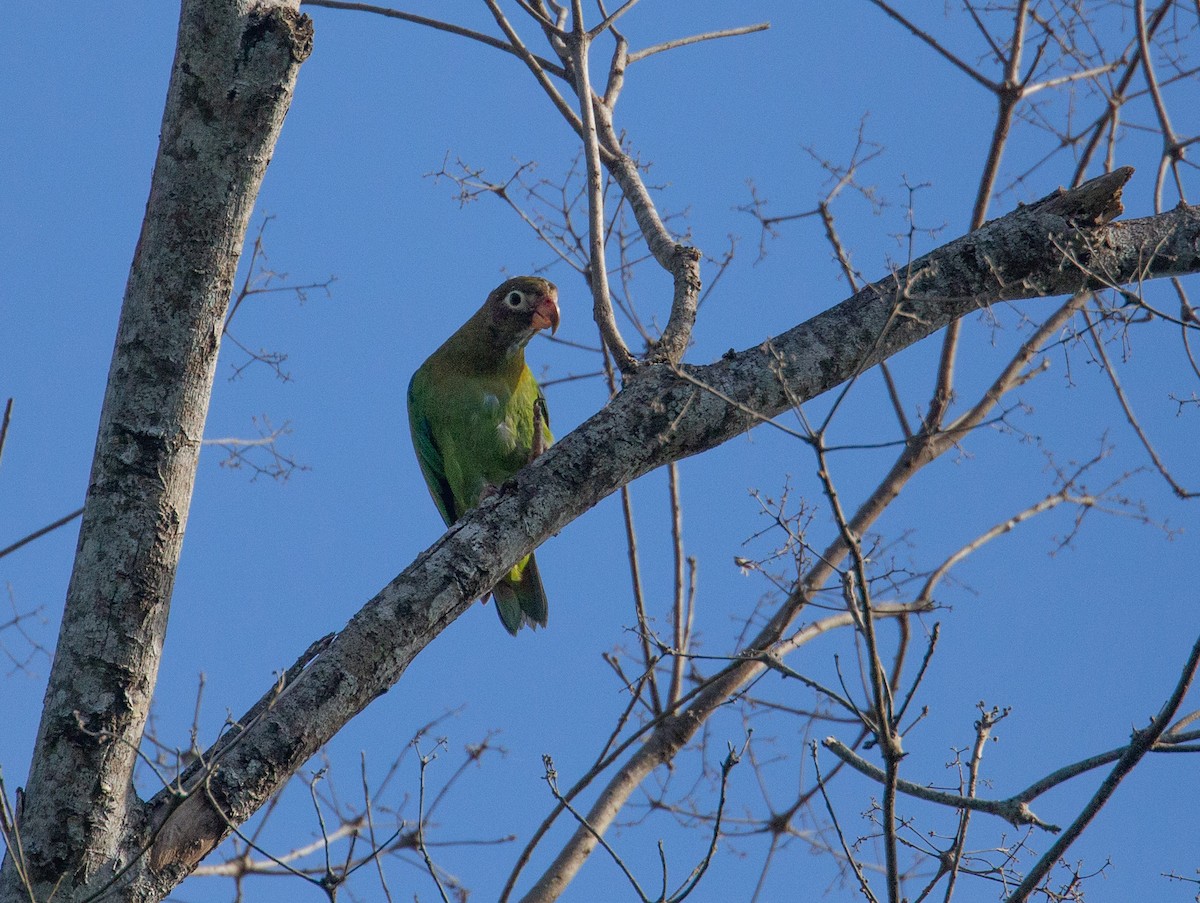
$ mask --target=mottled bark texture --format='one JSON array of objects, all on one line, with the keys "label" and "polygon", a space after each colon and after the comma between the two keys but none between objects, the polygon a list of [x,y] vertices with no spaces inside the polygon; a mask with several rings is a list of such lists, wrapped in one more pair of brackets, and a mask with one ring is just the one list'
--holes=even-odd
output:
[{"label": "mottled bark texture", "polygon": [[1153,218],[1108,225],[1130,171],[1123,170],[1016,211],[944,247],[773,340],[702,367],[646,366],[611,402],[456,525],[363,607],[331,642],[267,695],[240,732],[225,738],[204,756],[211,767],[193,769],[186,801],[164,790],[150,804],[161,828],[148,858],[159,867],[185,869],[226,834],[226,822],[242,823],[348,720],[396,682],[417,653],[496,581],[505,568],[616,489],[662,464],[712,448],[797,402],[813,398],[964,315],[996,301],[1070,294],[1086,288],[1200,271],[1200,208],[1184,208]]},{"label": "mottled bark texture", "polygon": [[[185,0],[146,214],[128,280],[104,402],[75,561],[31,768],[18,818],[23,861],[10,853],[0,874],[0,900],[73,901],[89,897],[112,882],[148,843],[146,807],[133,793],[132,774],[155,683],[225,312],[250,213],[291,98],[298,68],[312,48],[311,22],[297,12],[298,1]],[[125,900],[163,895],[164,889],[120,894]]]}]

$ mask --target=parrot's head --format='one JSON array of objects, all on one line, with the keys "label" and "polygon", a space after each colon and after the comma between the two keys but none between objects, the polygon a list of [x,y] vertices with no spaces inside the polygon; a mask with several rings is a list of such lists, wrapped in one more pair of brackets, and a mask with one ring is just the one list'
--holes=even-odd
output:
[{"label": "parrot's head", "polygon": [[559,326],[560,316],[557,300],[558,294],[556,286],[546,279],[535,276],[519,276],[506,281],[491,292],[484,306],[489,313],[493,329],[509,345],[523,346],[539,330],[549,328],[553,334]]}]

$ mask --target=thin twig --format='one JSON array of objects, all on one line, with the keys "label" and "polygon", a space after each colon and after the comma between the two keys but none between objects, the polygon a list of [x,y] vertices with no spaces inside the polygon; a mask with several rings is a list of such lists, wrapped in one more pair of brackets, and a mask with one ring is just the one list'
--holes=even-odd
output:
[{"label": "thin twig", "polygon": [[[517,47],[489,35],[447,22],[372,4],[342,0],[301,0],[302,5],[344,10],[366,12],[416,24],[470,39],[521,58],[523,58]],[[568,75],[562,67],[542,57],[534,56],[537,65],[547,72],[566,81]]]},{"label": "thin twig", "polygon": [[1104,348],[1104,344],[1086,310],[1080,310],[1086,327],[1103,369],[1112,387],[1128,423],[1134,431],[1159,473],[1167,482],[1176,496],[1182,499],[1188,499],[1200,496],[1200,491],[1189,490],[1177,481],[1157,452],[1135,414]]},{"label": "thin twig", "polygon": [[[371,795],[367,777],[366,751],[361,751],[360,756],[360,773],[364,804],[364,813],[367,823],[369,839],[373,850],[378,851],[386,848],[387,844],[378,844],[376,838]],[[375,862],[380,883],[384,896],[388,903],[392,903],[392,898],[384,870],[381,856],[374,854],[371,858]]]},{"label": "thin twig", "polygon": [[1028,898],[1115,792],[1121,782],[1153,747],[1168,728],[1194,678],[1200,662],[1200,639],[1196,640],[1173,692],[1146,728],[1134,731],[1131,742],[1112,770],[1081,812],[1031,869],[1017,888],[1007,899],[1007,903],[1020,903]]},{"label": "thin twig", "polygon": [[673,649],[675,654],[672,660],[672,671],[668,697],[669,704],[674,705],[681,695],[684,665],[683,655],[687,652],[688,637],[686,630],[687,616],[685,612],[686,591],[685,586],[685,558],[682,531],[682,506],[680,501],[678,463],[672,461],[668,468],[669,499],[671,518],[671,529],[674,569],[672,618],[673,628]]},{"label": "thin twig", "polygon": [[657,44],[629,54],[627,63],[632,64],[655,54],[672,50],[681,47],[705,41],[750,34],[767,30],[771,27],[769,22],[761,22],[755,24],[725,29],[671,40]]},{"label": "thin twig", "polygon": [[814,740],[810,745],[811,755],[813,761],[817,785],[842,848],[845,859],[850,865],[858,881],[859,890],[870,903],[879,903],[878,899],[871,889],[868,881],[850,846],[847,842],[836,813],[826,790],[826,781],[821,773],[817,750],[817,744]]},{"label": "thin twig", "polygon": [[2,461],[5,445],[11,420],[14,402],[14,398],[10,397],[6,401],[3,417],[0,421],[0,461]]},{"label": "thin twig", "polygon": [[544,778],[556,802],[575,818],[578,822],[610,856],[623,873],[641,900],[648,903],[649,899],[634,876],[618,853],[611,847],[600,832],[596,830],[582,814],[577,811],[559,791],[557,781],[557,773],[552,758],[548,755],[542,755],[545,771]]},{"label": "thin twig", "polygon": [[69,523],[82,515],[84,509],[80,508],[44,527],[39,529],[6,547],[0,550],[0,559],[29,543]]},{"label": "thin twig", "polygon": [[38,903],[28,872],[28,866],[21,838],[19,822],[8,799],[2,768],[0,768],[0,836],[4,841],[7,852],[6,858],[17,873],[21,886],[28,898],[29,903]]},{"label": "thin twig", "polygon": [[419,783],[418,816],[416,828],[415,840],[417,847],[441,897],[443,903],[451,903],[437,873],[437,869],[428,850],[424,835],[425,815],[425,773],[430,762],[435,758],[438,746],[444,746],[446,742],[439,740],[433,752],[427,755],[422,754],[417,749],[419,760],[420,772]]},{"label": "thin twig", "polygon": [[995,92],[999,86],[951,52],[932,36],[917,26],[882,0],[868,0],[874,5],[905,27],[915,36],[924,42],[951,63],[974,80],[991,91]]},{"label": "thin twig", "polygon": [[[540,58],[532,54],[521,40],[495,0],[484,0],[489,9],[509,40],[510,51],[516,54],[526,65],[556,108],[573,130],[582,137],[583,133],[583,125],[577,114],[573,111],[556,87],[550,81],[546,73],[551,71]],[[566,81],[571,81],[564,68],[559,74]]]}]

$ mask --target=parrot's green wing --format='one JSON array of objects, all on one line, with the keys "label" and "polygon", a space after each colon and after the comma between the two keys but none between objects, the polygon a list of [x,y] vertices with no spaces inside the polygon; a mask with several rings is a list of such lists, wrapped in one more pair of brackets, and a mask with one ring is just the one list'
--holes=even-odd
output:
[{"label": "parrot's green wing", "polygon": [[459,516],[454,500],[453,492],[447,479],[443,458],[434,440],[426,409],[430,401],[423,372],[419,370],[411,379],[408,391],[408,410],[413,444],[429,491],[447,525],[453,523]]}]

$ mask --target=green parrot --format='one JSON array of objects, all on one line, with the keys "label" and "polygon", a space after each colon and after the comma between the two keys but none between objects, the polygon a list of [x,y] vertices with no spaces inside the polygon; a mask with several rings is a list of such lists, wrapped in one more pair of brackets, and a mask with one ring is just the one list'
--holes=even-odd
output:
[{"label": "green parrot", "polygon": [[[507,280],[491,292],[481,308],[420,366],[411,379],[407,396],[412,441],[429,490],[447,526],[457,520],[549,446],[552,441],[544,396],[525,361],[524,347],[536,332],[547,327],[556,332],[560,321],[556,285],[538,276],[521,276]],[[523,624],[546,626],[548,614],[547,602],[533,553],[515,565],[491,591],[503,626],[514,636]]]}]

